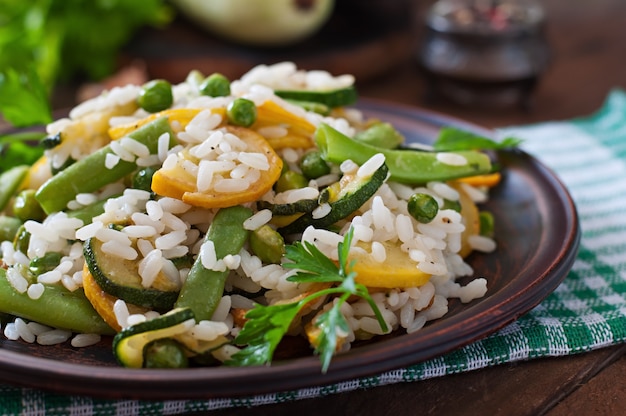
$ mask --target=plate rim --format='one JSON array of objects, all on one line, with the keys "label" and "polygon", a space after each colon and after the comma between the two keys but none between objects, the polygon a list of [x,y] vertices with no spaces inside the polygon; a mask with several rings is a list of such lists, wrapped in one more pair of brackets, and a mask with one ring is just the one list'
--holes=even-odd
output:
[{"label": "plate rim", "polygon": [[[522,150],[516,150],[514,156],[525,160],[542,173],[541,179],[548,181],[558,192],[558,199],[565,208],[565,220],[569,226],[558,255],[559,261],[548,270],[534,270],[531,264],[529,273],[539,273],[531,286],[544,284],[545,296],[528,298],[528,291],[503,300],[496,296],[487,296],[471,307],[483,314],[513,304],[516,308],[516,314],[500,313],[494,321],[480,325],[479,330],[461,321],[466,311],[436,320],[458,329],[459,336],[444,343],[438,342],[436,336],[428,338],[428,342],[420,345],[421,351],[415,355],[415,339],[438,330],[440,325],[429,326],[413,334],[403,334],[390,340],[379,342],[353,349],[350,353],[335,356],[326,374],[322,374],[318,357],[312,356],[276,362],[272,366],[252,367],[218,367],[177,370],[165,369],[132,369],[110,366],[98,366],[58,361],[0,348],[0,380],[11,384],[42,389],[65,394],[81,394],[104,398],[159,399],[205,399],[256,395],[328,385],[382,373],[428,360],[462,347],[492,334],[515,320],[538,304],[562,282],[576,259],[581,233],[576,206],[568,190],[555,173],[540,161]],[[428,124],[453,125],[466,128],[481,134],[492,135],[494,131],[467,121],[427,109],[370,98],[361,98],[355,107],[367,112],[388,113],[398,117],[424,121]],[[394,351],[393,357],[380,361],[371,359],[366,367],[362,365],[363,361],[377,356],[389,349]],[[177,382],[191,388],[183,392],[178,387],[172,395],[169,388]],[[247,383],[240,383],[243,378]]]}]

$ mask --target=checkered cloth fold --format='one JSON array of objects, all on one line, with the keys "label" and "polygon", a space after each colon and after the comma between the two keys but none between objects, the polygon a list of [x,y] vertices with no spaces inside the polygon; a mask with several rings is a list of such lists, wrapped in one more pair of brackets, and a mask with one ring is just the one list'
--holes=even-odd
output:
[{"label": "checkered cloth fold", "polygon": [[502,129],[503,133],[524,139],[522,147],[554,170],[568,187],[578,208],[582,231],[580,251],[571,271],[560,286],[539,305],[513,323],[486,338],[440,357],[408,367],[365,378],[347,381],[330,386],[303,389],[295,391],[239,398],[153,402],[128,400],[121,401],[54,394],[42,391],[5,385],[0,387],[0,414],[45,415],[86,414],[108,415],[155,414],[176,414],[201,412],[230,407],[251,406],[324,396],[346,391],[394,383],[411,382],[516,361],[541,357],[570,355],[622,343],[626,338],[626,217],[622,214],[626,203],[626,92],[614,89],[608,96],[604,106],[592,116],[578,119]]}]

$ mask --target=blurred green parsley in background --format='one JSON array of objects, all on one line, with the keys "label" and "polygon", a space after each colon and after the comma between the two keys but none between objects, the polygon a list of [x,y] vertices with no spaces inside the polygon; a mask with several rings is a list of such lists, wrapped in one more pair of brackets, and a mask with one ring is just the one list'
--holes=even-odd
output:
[{"label": "blurred green parsley in background", "polygon": [[164,0],[0,0],[0,115],[8,122],[17,127],[46,123],[51,121],[49,97],[58,82],[76,79],[99,80],[114,72],[119,51],[130,39],[136,30],[143,26],[164,26],[172,20],[173,13]]}]

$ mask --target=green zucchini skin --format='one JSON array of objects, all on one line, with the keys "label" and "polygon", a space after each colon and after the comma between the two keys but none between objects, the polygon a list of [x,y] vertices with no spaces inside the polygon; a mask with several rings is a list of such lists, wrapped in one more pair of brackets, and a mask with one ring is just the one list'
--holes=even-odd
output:
[{"label": "green zucchini skin", "polygon": [[185,329],[176,327],[191,319],[195,318],[193,312],[188,308],[176,308],[157,318],[142,322],[123,329],[114,336],[112,346],[114,354],[119,363],[125,367],[140,368],[144,366],[144,347],[154,340],[169,338],[183,331]]},{"label": "green zucchini skin", "polygon": [[[386,164],[382,164],[369,178],[359,179],[364,182],[360,184],[352,182],[349,186],[355,189],[344,194],[336,201],[329,203],[331,209],[329,214],[321,218],[313,218],[313,212],[306,213],[291,223],[278,229],[281,234],[286,235],[301,233],[309,226],[313,226],[316,228],[327,228],[339,221],[349,216],[358,209],[369,199],[374,195],[387,178],[389,170]],[[319,198],[324,198],[322,193]]]},{"label": "green zucchini skin", "polygon": [[292,203],[278,204],[273,204],[269,202],[265,201],[257,201],[257,208],[260,210],[265,209],[269,209],[273,215],[285,216],[298,214],[303,213],[308,213],[312,211],[319,205],[318,200],[314,199],[303,199]]},{"label": "green zucchini skin", "polygon": [[83,251],[87,267],[100,287],[107,293],[134,305],[141,306],[162,312],[172,308],[178,296],[178,291],[167,291],[150,288],[144,288],[141,284],[141,278],[136,270],[136,262],[124,260],[105,253],[101,250],[102,242],[93,237],[85,242]]}]

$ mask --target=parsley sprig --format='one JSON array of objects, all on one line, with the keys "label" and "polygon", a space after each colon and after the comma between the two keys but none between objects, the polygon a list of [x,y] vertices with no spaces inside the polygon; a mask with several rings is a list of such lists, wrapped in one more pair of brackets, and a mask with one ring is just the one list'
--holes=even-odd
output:
[{"label": "parsley sprig", "polygon": [[354,230],[350,228],[338,246],[338,265],[326,256],[311,242],[296,242],[286,247],[286,258],[291,261],[283,264],[285,268],[297,270],[296,274],[288,278],[289,281],[303,283],[334,283],[331,287],[313,293],[296,302],[266,306],[258,304],[246,314],[247,321],[235,340],[236,345],[246,345],[225,364],[243,366],[270,364],[276,348],[288,330],[291,324],[301,310],[313,300],[327,296],[337,296],[338,300],[326,311],[318,315],[312,323],[320,330],[315,347],[315,352],[320,358],[323,373],[327,371],[338,344],[338,333],[348,333],[349,325],[339,308],[353,295],[365,299],[371,307],[383,331],[387,333],[388,329],[380,311],[364,285],[355,282],[356,273],[352,270],[352,262],[347,262]]},{"label": "parsley sprig", "polygon": [[440,130],[439,135],[433,145],[434,149],[438,151],[452,151],[476,149],[485,150],[495,150],[513,148],[517,147],[523,140],[513,137],[506,137],[499,141],[467,131],[453,127],[445,127]]}]

